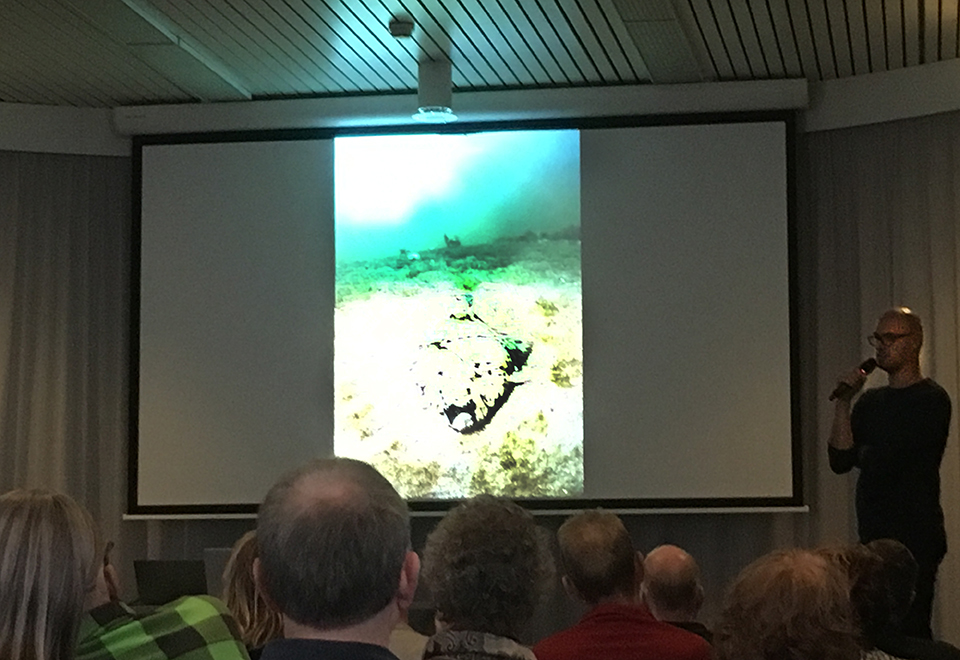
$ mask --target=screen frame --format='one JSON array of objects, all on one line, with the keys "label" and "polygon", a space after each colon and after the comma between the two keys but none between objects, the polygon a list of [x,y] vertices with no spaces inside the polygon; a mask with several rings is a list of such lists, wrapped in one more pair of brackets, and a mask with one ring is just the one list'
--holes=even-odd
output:
[{"label": "screen frame", "polygon": [[[144,146],[162,145],[273,141],[319,140],[350,136],[424,134],[456,134],[496,131],[562,129],[593,129],[746,123],[783,123],[785,132],[786,207],[790,377],[790,409],[792,494],[784,497],[706,498],[560,499],[521,498],[515,501],[533,512],[575,511],[598,507],[615,510],[673,511],[688,510],[720,511],[793,510],[804,507],[803,451],[801,430],[800,385],[799,308],[796,145],[797,141],[797,115],[791,110],[745,112],[520,120],[425,125],[421,124],[335,128],[290,129],[137,135],[132,137],[130,312],[127,472],[127,514],[133,516],[175,517],[251,515],[256,513],[259,503],[177,505],[143,505],[138,500],[139,448],[141,266],[143,155]],[[408,503],[411,511],[419,513],[443,513],[463,500],[413,500]]]}]

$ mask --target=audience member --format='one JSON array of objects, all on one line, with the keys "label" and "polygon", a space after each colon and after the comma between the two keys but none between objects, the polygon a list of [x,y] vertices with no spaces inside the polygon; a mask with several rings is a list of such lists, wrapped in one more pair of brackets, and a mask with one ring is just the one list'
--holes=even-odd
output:
[{"label": "audience member", "polygon": [[423,659],[445,660],[535,660],[531,651],[518,642],[521,629],[530,619],[552,573],[551,561],[546,540],[529,513],[509,501],[481,495],[464,503],[449,512],[429,536],[424,553],[424,579],[431,591],[438,612],[439,632],[428,641]]},{"label": "audience member", "polygon": [[0,657],[4,660],[72,660],[75,652],[76,632],[85,608],[87,595],[95,584],[99,564],[95,526],[87,513],[68,496],[41,490],[15,490],[0,496]]},{"label": "audience member", "polygon": [[372,467],[360,461],[339,458],[316,460],[283,476],[270,490],[260,508],[257,531],[259,554],[254,570],[260,588],[282,613],[285,639],[270,640],[263,649],[261,660],[296,660],[314,658],[392,660],[396,657],[386,649],[391,631],[412,601],[418,581],[419,557],[411,550],[409,517],[406,505],[389,482]]},{"label": "audience member", "polygon": [[641,593],[644,602],[657,620],[666,622],[699,635],[710,643],[712,636],[710,632],[697,618],[704,599],[704,594],[700,579],[700,571],[696,562],[690,554],[675,545],[661,545],[650,551],[644,560]]},{"label": "audience member", "polygon": [[773,658],[788,658],[792,660],[857,660],[860,655],[857,630],[849,596],[849,583],[842,570],[827,558],[812,551],[795,549],[775,552],[760,558],[745,568],[735,580],[727,595],[725,605],[713,637],[716,660],[769,660]]},{"label": "audience member", "polygon": [[109,560],[109,550],[113,544],[107,544],[96,578],[95,586],[87,598],[87,611],[81,621],[75,660],[213,660],[246,660],[248,656],[233,618],[223,602],[208,596],[187,596],[158,607],[133,610],[118,599],[117,575]]},{"label": "audience member", "polygon": [[259,650],[268,642],[283,636],[283,626],[280,613],[263,595],[255,583],[253,571],[254,560],[258,557],[258,547],[255,530],[245,534],[235,543],[223,573],[223,599],[236,621],[239,628],[241,638],[252,657],[259,656]]},{"label": "audience member", "polygon": [[854,618],[854,623],[861,649],[861,660],[888,660],[891,656],[876,648],[867,629],[872,618],[871,611],[876,608],[884,608],[885,595],[878,590],[879,584],[874,581],[872,585],[863,577],[871,573],[875,573],[880,561],[879,557],[861,544],[820,547],[815,552],[841,570],[847,581],[848,592]]},{"label": "audience member", "polygon": [[892,539],[878,539],[867,544],[866,548],[878,559],[859,575],[859,589],[852,592],[854,604],[860,615],[865,636],[881,651],[896,657],[920,660],[960,660],[960,649],[946,642],[908,636],[902,632],[902,625],[910,609],[918,573],[918,565],[908,548],[900,542]]},{"label": "audience member", "polygon": [[78,504],[66,495],[40,490],[16,490],[0,497],[0,657],[4,660],[216,660],[246,660],[247,655],[235,632],[236,627],[223,604],[210,597],[187,597],[168,606],[137,615],[118,599],[117,575],[109,560],[109,544],[101,545],[93,520]]},{"label": "audience member", "polygon": [[576,625],[543,640],[533,648],[538,660],[581,660],[585,658],[600,658],[608,660],[706,660],[710,655],[710,645],[700,636],[656,620],[642,603],[639,591],[643,573],[642,559],[635,550],[629,535],[619,518],[611,513],[595,510],[576,515],[565,522],[557,532],[564,575],[561,581],[570,595],[593,607]]}]

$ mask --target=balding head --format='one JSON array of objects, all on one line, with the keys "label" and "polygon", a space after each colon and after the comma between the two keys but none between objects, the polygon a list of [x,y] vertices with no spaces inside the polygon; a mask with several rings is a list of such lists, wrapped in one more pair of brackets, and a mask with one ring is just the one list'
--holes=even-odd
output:
[{"label": "balding head", "polygon": [[568,519],[558,530],[558,540],[565,577],[565,583],[587,602],[593,604],[606,600],[637,597],[638,558],[629,535],[620,519],[613,514],[599,509],[582,513]]},{"label": "balding head", "polygon": [[650,551],[644,561],[644,572],[642,590],[644,600],[655,617],[660,620],[678,622],[695,620],[703,601],[703,591],[700,581],[700,572],[696,562],[685,550],[673,545],[662,545]]},{"label": "balding head", "polygon": [[336,629],[363,622],[383,610],[395,597],[410,545],[409,519],[406,505],[388,481],[368,464],[350,459],[326,459],[312,462],[285,475],[270,490],[259,510],[257,533],[260,555],[260,576],[262,587],[287,618],[299,624],[319,629]]}]

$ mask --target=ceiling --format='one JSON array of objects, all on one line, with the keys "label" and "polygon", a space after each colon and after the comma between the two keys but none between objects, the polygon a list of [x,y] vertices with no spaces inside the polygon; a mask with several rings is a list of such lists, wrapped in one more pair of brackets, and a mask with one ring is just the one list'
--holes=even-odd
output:
[{"label": "ceiling", "polygon": [[[0,102],[91,107],[396,93],[416,89],[418,60],[450,58],[454,91],[791,78],[827,80],[957,58],[960,45],[957,0],[0,0]],[[416,26],[410,38],[394,38],[387,27],[392,17],[411,19]]]}]

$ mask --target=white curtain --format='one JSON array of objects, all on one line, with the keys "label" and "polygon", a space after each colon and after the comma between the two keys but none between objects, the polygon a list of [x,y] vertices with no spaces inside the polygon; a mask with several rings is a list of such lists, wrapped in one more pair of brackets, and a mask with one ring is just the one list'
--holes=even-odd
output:
[{"label": "white curtain", "polygon": [[129,319],[130,161],[124,158],[0,152],[0,493],[14,487],[47,487],[67,492],[79,500],[101,521],[107,537],[120,540],[120,513],[124,505]]},{"label": "white curtain", "polygon": [[[939,574],[935,618],[940,634],[954,644],[960,644],[960,453],[956,429],[960,406],[960,379],[958,359],[958,241],[960,234],[957,199],[960,194],[960,112],[807,135],[803,139],[804,193],[799,201],[817,229],[817,353],[820,430],[819,445],[825,445],[832,411],[825,398],[837,375],[871,353],[863,337],[872,332],[880,313],[891,306],[905,305],[920,314],[926,329],[921,363],[925,374],[934,378],[952,395],[954,410],[949,441],[942,467],[942,497],[950,549]],[[846,534],[855,539],[852,495],[855,476],[830,476],[821,462],[818,475],[820,482],[820,536]],[[871,379],[873,385],[883,384],[882,374]],[[835,507],[835,514],[827,513],[825,507]]]}]

